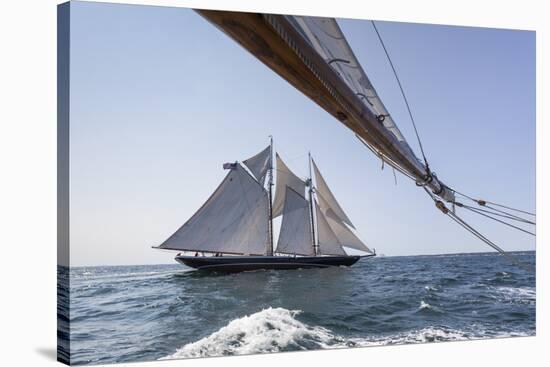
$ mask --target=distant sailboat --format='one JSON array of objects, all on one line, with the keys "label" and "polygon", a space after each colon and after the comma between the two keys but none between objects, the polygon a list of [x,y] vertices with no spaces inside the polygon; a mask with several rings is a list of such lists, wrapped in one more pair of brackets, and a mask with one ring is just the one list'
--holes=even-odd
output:
[{"label": "distant sailboat", "polygon": [[[289,169],[278,154],[276,154],[276,173],[275,194],[272,201],[273,171],[273,143],[256,155],[242,162],[227,163],[222,166],[230,171],[213,194],[193,216],[169,238],[156,248],[181,251],[175,258],[178,262],[197,269],[235,272],[262,269],[323,268],[337,266],[351,266],[361,258],[376,255],[353,232],[353,225],[333,195],[313,159],[309,155],[310,177],[304,181]],[[281,216],[282,220],[276,248],[273,242],[273,219]],[[357,250],[363,255],[348,255],[345,248]],[[316,186],[313,186],[312,169],[315,177]]]}]

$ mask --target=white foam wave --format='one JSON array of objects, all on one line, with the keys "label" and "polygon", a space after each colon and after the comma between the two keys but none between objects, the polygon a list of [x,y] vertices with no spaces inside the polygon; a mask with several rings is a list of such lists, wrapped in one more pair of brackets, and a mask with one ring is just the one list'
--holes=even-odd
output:
[{"label": "white foam wave", "polygon": [[498,298],[505,302],[515,302],[533,304],[536,300],[536,289],[532,287],[496,287],[495,290]]},{"label": "white foam wave", "polygon": [[496,289],[502,293],[510,295],[528,299],[535,299],[536,297],[536,292],[535,288],[529,287],[522,287],[524,288],[518,287],[499,287]]},{"label": "white foam wave", "polygon": [[443,327],[431,327],[388,335],[382,335],[360,338],[347,338],[335,335],[328,329],[318,326],[310,326],[296,319],[300,311],[281,308],[268,308],[256,313],[236,319],[212,334],[194,342],[185,345],[174,353],[160,359],[169,359],[261,353],[291,350],[322,349],[344,348],[360,346],[372,346],[465,340],[492,337],[505,337],[530,335],[525,333],[515,333],[485,334],[476,327],[475,332],[471,332]]},{"label": "white foam wave", "polygon": [[281,308],[268,308],[254,314],[233,320],[229,324],[210,335],[196,342],[187,344],[173,354],[162,359],[210,356],[215,356],[269,352],[284,350],[288,348],[295,349],[306,349],[298,343],[304,339],[316,340],[321,347],[335,338],[327,329],[320,327],[311,327],[295,319],[295,317],[300,311]]},{"label": "white foam wave", "polygon": [[421,305],[420,303],[419,309],[429,309],[433,307],[428,303],[422,300],[421,301]]},{"label": "white foam wave", "polygon": [[363,346],[386,345],[420,343],[433,342],[466,340],[470,339],[469,335],[464,331],[440,327],[428,327],[422,329],[406,332],[394,334],[386,337],[378,337],[367,339],[354,340],[357,345]]},{"label": "white foam wave", "polygon": [[429,310],[434,311],[439,313],[443,313],[443,311],[437,307],[433,306],[427,302],[426,302],[423,300],[422,299],[420,305],[418,308],[419,311],[424,310]]}]

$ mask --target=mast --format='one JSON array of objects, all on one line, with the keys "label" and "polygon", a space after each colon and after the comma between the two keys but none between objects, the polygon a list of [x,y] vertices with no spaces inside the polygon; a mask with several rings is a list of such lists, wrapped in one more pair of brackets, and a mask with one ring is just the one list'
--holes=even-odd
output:
[{"label": "mast", "polygon": [[315,231],[314,214],[313,209],[314,211],[313,202],[313,186],[312,175],[311,154],[312,153],[308,152],[309,173],[308,190],[309,194],[310,214],[311,221],[312,241],[313,251],[316,257],[318,254],[318,246],[316,242],[315,235]]},{"label": "mast", "polygon": [[268,224],[269,232],[269,240],[268,247],[266,253],[267,256],[273,256],[274,247],[273,242],[273,220],[272,197],[273,175],[273,138],[274,137],[270,136],[270,152],[269,163],[268,176],[269,174],[268,182],[268,186],[269,216],[269,226]]}]

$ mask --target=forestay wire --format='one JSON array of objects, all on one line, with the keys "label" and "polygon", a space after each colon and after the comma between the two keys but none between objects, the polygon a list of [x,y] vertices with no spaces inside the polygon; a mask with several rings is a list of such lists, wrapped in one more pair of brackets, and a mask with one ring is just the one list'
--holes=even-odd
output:
[{"label": "forestay wire", "polygon": [[[527,224],[535,225],[535,222],[513,215],[510,214],[505,212],[493,209],[489,210],[478,208],[473,207],[465,204],[460,204],[460,206],[468,209],[486,213],[493,215],[511,220]],[[457,204],[458,206],[458,202],[454,202]]]},{"label": "forestay wire", "polygon": [[374,20],[370,20],[376,33],[390,65],[397,82],[402,95],[410,117],[421,152],[426,168],[427,173],[428,177],[430,174],[430,170],[427,158],[426,157],[420,137],[410,106],[402,85],[396,70],[390,56],[388,51],[375,23]]},{"label": "forestay wire", "polygon": [[486,210],[484,214],[482,209],[474,208],[470,206],[464,205],[461,206],[466,209],[467,209],[473,213],[475,213],[503,224],[507,226],[518,230],[519,231],[529,234],[533,236],[535,235],[534,233],[522,228],[509,223],[485,213],[490,213]]},{"label": "forestay wire", "polygon": [[[500,204],[490,201],[481,199],[477,199],[469,195],[463,193],[454,189],[452,189],[455,193],[476,203],[481,206],[483,206],[491,208],[491,209],[496,211],[503,212],[502,210],[495,208],[491,207],[491,205],[497,206],[501,208],[503,208],[520,213],[522,213],[531,216],[536,217],[535,213],[515,208],[506,205]],[[514,214],[506,213],[512,215]]]},{"label": "forestay wire", "polygon": [[483,216],[493,220],[510,227],[528,234],[535,236],[535,233],[531,232],[520,227],[516,226],[504,221],[499,219],[483,213],[480,209],[464,206],[464,207],[472,212]]}]

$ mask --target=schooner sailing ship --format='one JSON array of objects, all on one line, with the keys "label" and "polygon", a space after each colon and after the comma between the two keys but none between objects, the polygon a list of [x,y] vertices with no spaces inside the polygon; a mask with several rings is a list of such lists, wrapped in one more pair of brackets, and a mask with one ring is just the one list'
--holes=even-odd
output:
[{"label": "schooner sailing ship", "polygon": [[[196,213],[171,236],[156,248],[181,251],[175,258],[177,262],[197,269],[233,272],[262,269],[324,268],[338,266],[351,266],[361,258],[376,255],[353,233],[354,226],[335,198],[312,158],[308,155],[310,177],[304,180],[295,175],[276,153],[276,168],[273,163],[273,146],[272,141],[269,146],[254,156],[242,162],[226,163],[222,167],[230,171],[215,191]],[[282,219],[276,248],[273,239],[273,219],[281,215]],[[362,255],[348,255],[345,248],[357,250]],[[276,170],[275,194],[272,199],[273,174]],[[312,170],[316,178],[314,186]]]}]

